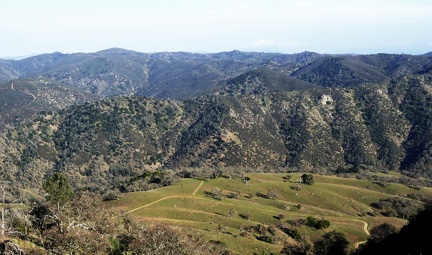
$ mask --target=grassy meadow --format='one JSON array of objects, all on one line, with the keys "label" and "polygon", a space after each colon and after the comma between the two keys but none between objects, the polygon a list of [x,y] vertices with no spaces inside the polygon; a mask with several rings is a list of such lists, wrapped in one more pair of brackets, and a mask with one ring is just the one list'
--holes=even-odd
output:
[{"label": "grassy meadow", "polygon": [[[210,180],[190,179],[184,179],[172,186],[149,191],[124,194],[120,200],[107,202],[108,206],[123,210],[139,220],[154,222],[161,222],[174,226],[183,227],[208,239],[221,243],[234,253],[243,254],[264,254],[268,252],[278,252],[282,249],[284,242],[292,242],[292,239],[278,230],[278,235],[283,237],[273,244],[261,241],[251,236],[241,236],[241,229],[260,224],[267,226],[274,226],[281,222],[285,223],[289,220],[305,219],[309,216],[330,221],[330,227],[323,230],[317,230],[303,225],[298,228],[299,232],[308,236],[313,241],[318,239],[326,232],[334,230],[344,233],[354,249],[356,242],[367,240],[368,234],[365,230],[385,222],[401,227],[406,224],[406,220],[395,218],[379,216],[373,216],[374,210],[370,204],[386,198],[416,193],[421,193],[427,196],[432,196],[432,188],[413,189],[401,184],[390,184],[382,185],[370,181],[339,177],[314,175],[315,185],[301,185],[301,190],[296,190],[291,187],[297,187],[301,173],[292,173],[289,181],[282,178],[288,174],[247,174],[251,181],[246,182],[234,179],[219,178]],[[233,199],[226,198],[222,200],[213,198],[210,193],[216,188],[220,189],[226,194],[238,194],[237,198]],[[270,189],[276,193],[276,198],[271,199],[260,196],[259,194],[267,194]],[[278,215],[283,215],[282,220]]]}]

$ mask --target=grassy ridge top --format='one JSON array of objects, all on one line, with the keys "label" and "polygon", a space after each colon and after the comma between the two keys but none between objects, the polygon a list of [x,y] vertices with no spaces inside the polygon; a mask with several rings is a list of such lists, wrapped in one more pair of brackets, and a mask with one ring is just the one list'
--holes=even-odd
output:
[{"label": "grassy ridge top", "polygon": [[[290,188],[298,185],[297,181],[300,177],[301,173],[293,173],[290,181],[284,181],[285,174],[246,174],[251,180],[245,183],[239,180],[222,178],[208,180],[186,179],[172,186],[150,191],[129,193],[124,195],[120,200],[108,202],[110,206],[123,210],[140,219],[148,221],[158,221],[173,225],[188,227],[195,229],[206,238],[224,243],[229,249],[239,254],[252,254],[257,251],[259,255],[265,251],[279,252],[283,245],[282,240],[290,242],[294,241],[282,233],[277,233],[283,238],[273,244],[260,241],[252,237],[245,237],[241,235],[242,229],[259,224],[267,226],[272,226],[292,220],[305,219],[309,216],[328,220],[332,223],[329,228],[324,230],[315,230],[304,225],[298,228],[301,234],[308,235],[312,240],[316,240],[326,232],[333,230],[343,232],[350,241],[352,247],[358,242],[368,239],[365,230],[385,222],[401,227],[407,222],[402,219],[379,216],[371,204],[380,200],[393,197],[403,197],[409,194],[422,194],[426,196],[432,196],[432,188],[423,188],[416,190],[401,184],[387,184],[383,185],[375,182],[330,176],[314,175],[315,185],[303,185],[300,191]],[[229,199],[217,200],[210,195],[215,188],[222,190],[224,194],[238,193],[237,199]],[[271,189],[276,190],[277,198],[271,199],[265,198],[256,194],[265,194]],[[237,213],[229,214],[232,209]],[[283,219],[279,219],[280,215],[284,215]]]}]

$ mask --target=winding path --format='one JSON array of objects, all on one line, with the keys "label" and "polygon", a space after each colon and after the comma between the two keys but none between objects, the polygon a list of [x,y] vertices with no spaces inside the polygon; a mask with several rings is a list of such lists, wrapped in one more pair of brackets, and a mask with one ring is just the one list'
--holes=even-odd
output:
[{"label": "winding path", "polygon": [[32,97],[33,98],[32,102],[31,102],[28,104],[26,105],[28,105],[34,102],[36,98],[37,97],[33,94],[25,91],[17,90],[15,88],[15,82],[18,80],[14,80],[11,84],[10,89],[15,91],[19,91],[20,92],[28,95]]},{"label": "winding path", "polygon": [[[176,195],[174,196],[167,196],[149,203],[139,207],[133,209],[126,212],[127,213],[131,213],[138,210],[145,208],[165,200],[173,198],[183,198],[186,196],[182,195]],[[352,221],[355,221],[363,223],[363,230],[367,236],[370,236],[370,231],[369,233],[368,228],[369,224],[365,221],[356,219],[352,219]],[[199,185],[197,187],[192,194],[192,196],[192,197],[196,196],[196,194],[203,185],[205,181],[201,181]],[[362,244],[366,243],[367,241],[366,239],[365,241],[361,241],[354,243],[354,248],[356,249]],[[352,202],[353,201],[350,201],[346,203],[346,204]],[[191,197],[191,196],[187,196],[187,197]],[[345,204],[344,204],[342,207],[345,205]]]},{"label": "winding path", "polygon": [[[370,236],[370,232],[368,230],[368,223],[364,221],[360,220],[358,220],[354,219],[354,221],[362,222],[364,224],[363,229],[366,234],[366,235]],[[367,242],[367,240],[363,241],[362,241],[354,243],[354,248],[356,249],[362,244],[363,244]]]}]

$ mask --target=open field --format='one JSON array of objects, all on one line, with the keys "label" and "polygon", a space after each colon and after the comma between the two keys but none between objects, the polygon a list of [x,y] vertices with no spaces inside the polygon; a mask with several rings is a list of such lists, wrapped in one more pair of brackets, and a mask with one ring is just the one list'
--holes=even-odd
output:
[{"label": "open field", "polygon": [[[278,252],[282,249],[284,241],[292,242],[291,238],[280,232],[281,239],[273,244],[260,241],[252,237],[244,237],[240,235],[242,228],[259,224],[270,226],[289,220],[305,219],[309,216],[329,220],[331,224],[329,228],[322,230],[318,230],[305,226],[298,227],[299,233],[308,235],[312,241],[318,239],[326,232],[333,230],[343,232],[351,243],[352,249],[359,242],[366,240],[371,227],[387,222],[400,227],[405,224],[407,220],[372,215],[374,211],[370,204],[386,198],[421,193],[427,196],[432,196],[432,190],[428,188],[423,188],[416,190],[400,184],[390,184],[382,185],[369,181],[335,177],[314,175],[315,185],[301,185],[301,190],[297,191],[291,188],[298,186],[297,181],[300,177],[301,173],[293,173],[290,181],[284,181],[283,177],[288,174],[246,174],[251,180],[245,183],[239,180],[221,178],[208,180],[184,179],[175,185],[145,192],[126,193],[120,200],[107,202],[111,206],[127,212],[140,220],[162,222],[172,225],[188,227],[208,239],[221,242],[234,252],[241,254],[261,254],[266,251]],[[221,189],[224,194],[237,193],[238,197],[234,199],[215,199],[210,194],[216,188]],[[276,192],[277,196],[274,200],[257,195],[267,193],[271,189]],[[231,207],[235,211],[230,215]],[[284,215],[283,219],[279,219],[279,215]]]}]

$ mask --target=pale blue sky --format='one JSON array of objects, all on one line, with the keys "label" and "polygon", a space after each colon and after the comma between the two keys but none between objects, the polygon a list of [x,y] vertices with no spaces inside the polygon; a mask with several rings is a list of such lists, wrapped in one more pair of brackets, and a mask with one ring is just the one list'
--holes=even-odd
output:
[{"label": "pale blue sky", "polygon": [[142,52],[177,51],[204,52],[215,52],[235,50],[292,53],[308,50],[323,53],[404,53],[419,54],[432,51],[432,0],[257,0],[72,0],[0,0],[0,57],[6,57],[58,51],[66,53],[79,52],[92,52],[113,47],[119,47]]}]

